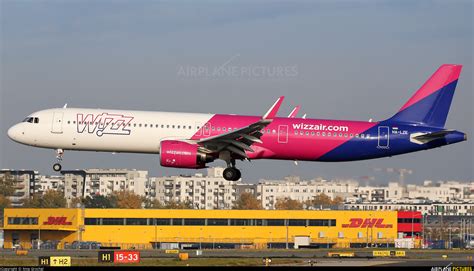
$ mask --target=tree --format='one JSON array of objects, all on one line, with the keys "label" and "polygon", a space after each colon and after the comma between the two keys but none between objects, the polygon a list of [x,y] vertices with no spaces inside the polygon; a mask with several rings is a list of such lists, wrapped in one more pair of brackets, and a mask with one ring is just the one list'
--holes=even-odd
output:
[{"label": "tree", "polygon": [[14,180],[13,176],[9,173],[8,172],[0,176],[0,195],[4,195],[2,196],[8,197],[13,195],[16,189],[15,187]]},{"label": "tree", "polygon": [[329,205],[333,204],[332,203],[332,199],[331,201],[330,197],[323,193],[319,193],[321,194],[316,195],[312,201],[312,206]]},{"label": "tree", "polygon": [[101,195],[96,195],[92,196],[87,196],[83,201],[85,209],[86,208],[115,208],[116,206],[116,200],[114,197],[108,196],[108,197]]},{"label": "tree", "polygon": [[338,196],[336,197],[332,200],[332,205],[340,205],[344,203],[344,199],[342,197]]},{"label": "tree", "polygon": [[31,197],[27,197],[21,200],[21,206],[24,208],[40,208],[41,203],[40,202],[40,195],[36,194],[35,194]]},{"label": "tree", "polygon": [[127,191],[125,190],[123,191],[117,191],[112,193],[111,197],[115,198],[116,202],[116,206],[117,208],[130,209],[141,209],[142,207],[142,198],[138,195],[131,191]]},{"label": "tree", "polygon": [[48,190],[42,195],[38,194],[34,194],[31,198],[26,198],[23,202],[23,207],[26,208],[65,208],[67,204],[66,199],[65,199],[62,191],[52,190]]},{"label": "tree", "polygon": [[188,201],[183,202],[179,201],[171,200],[165,203],[164,208],[169,209],[193,209],[192,202]]},{"label": "tree", "polygon": [[234,202],[234,204],[233,209],[250,210],[259,210],[263,209],[261,201],[256,198],[252,193],[245,192],[240,195],[239,199]]},{"label": "tree", "polygon": [[72,198],[69,204],[69,208],[76,208],[80,207],[84,205],[84,201],[85,199],[81,197],[74,197],[76,198]]},{"label": "tree", "polygon": [[278,198],[275,204],[275,209],[280,210],[302,210],[303,208],[303,203],[297,200],[295,200],[288,198]]},{"label": "tree", "polygon": [[40,207],[43,208],[65,208],[67,204],[67,202],[62,191],[54,190],[47,190],[41,198],[40,202],[41,202]]},{"label": "tree", "polygon": [[163,209],[165,205],[160,201],[157,199],[145,199],[143,200],[144,204],[144,208],[147,209]]},{"label": "tree", "polygon": [[11,202],[10,202],[9,198],[5,196],[0,194],[0,210],[2,210],[6,208],[10,207]]}]

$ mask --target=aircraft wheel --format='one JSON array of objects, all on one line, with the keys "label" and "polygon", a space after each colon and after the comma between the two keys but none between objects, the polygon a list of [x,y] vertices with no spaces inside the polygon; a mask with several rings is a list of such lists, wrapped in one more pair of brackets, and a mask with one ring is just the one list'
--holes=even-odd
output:
[{"label": "aircraft wheel", "polygon": [[236,172],[237,172],[236,176],[234,180],[235,181],[239,180],[241,177],[241,171],[239,169],[235,168]]},{"label": "aircraft wheel", "polygon": [[233,167],[229,167],[224,170],[223,175],[224,179],[230,181],[235,181],[239,179],[235,177],[239,177],[240,179],[240,171],[237,169]]},{"label": "aircraft wheel", "polygon": [[56,162],[53,166],[53,170],[57,172],[61,171],[62,167],[61,164],[57,163]]}]

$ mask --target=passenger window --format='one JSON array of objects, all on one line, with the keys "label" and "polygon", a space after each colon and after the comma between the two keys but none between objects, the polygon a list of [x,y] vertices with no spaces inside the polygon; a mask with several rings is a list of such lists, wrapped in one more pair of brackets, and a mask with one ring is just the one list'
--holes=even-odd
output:
[{"label": "passenger window", "polygon": [[144,124],[144,127],[147,127],[147,124]]},{"label": "passenger window", "polygon": [[164,128],[164,125],[161,125],[161,128]]},{"label": "passenger window", "polygon": [[35,117],[37,118],[34,118],[34,123],[39,123],[39,118]]}]

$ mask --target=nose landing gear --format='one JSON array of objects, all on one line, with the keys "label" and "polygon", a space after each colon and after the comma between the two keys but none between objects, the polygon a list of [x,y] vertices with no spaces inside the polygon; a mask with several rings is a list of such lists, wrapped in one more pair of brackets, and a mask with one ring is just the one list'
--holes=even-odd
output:
[{"label": "nose landing gear", "polygon": [[56,154],[57,164],[56,162],[53,166],[53,170],[57,172],[61,171],[62,167],[60,163],[61,163],[63,158],[64,152],[62,149],[56,149]]}]

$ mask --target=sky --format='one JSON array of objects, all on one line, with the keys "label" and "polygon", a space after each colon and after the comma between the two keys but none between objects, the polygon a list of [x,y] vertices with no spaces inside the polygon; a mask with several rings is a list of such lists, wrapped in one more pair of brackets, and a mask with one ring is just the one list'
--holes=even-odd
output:
[{"label": "sky", "polygon": [[[279,95],[287,96],[278,114],[285,117],[295,105],[302,105],[301,113],[311,118],[361,120],[383,120],[393,115],[442,63],[452,63],[464,65],[447,121],[447,128],[460,130],[468,134],[468,141],[432,150],[373,160],[337,163],[304,162],[259,160],[238,163],[245,182],[255,182],[262,178],[279,179],[293,174],[307,179],[316,177],[366,180],[370,176],[370,184],[383,184],[398,178],[397,174],[373,170],[377,168],[407,168],[414,172],[406,177],[406,183],[421,183],[424,179],[474,181],[473,160],[474,146],[473,139],[473,1],[167,1],[76,0],[70,1],[14,1],[0,0],[1,29],[0,44],[0,168],[25,168],[38,170],[43,174],[54,174],[51,167],[55,160],[55,151],[24,146],[10,140],[7,136],[8,128],[31,113],[43,109],[63,106],[80,107],[255,115],[263,115]],[[192,174],[194,170],[182,170],[159,167],[159,155],[95,153],[66,151],[63,164],[64,169],[89,168],[132,168],[148,170],[152,176],[176,174]],[[225,166],[220,160],[209,165]]]}]

